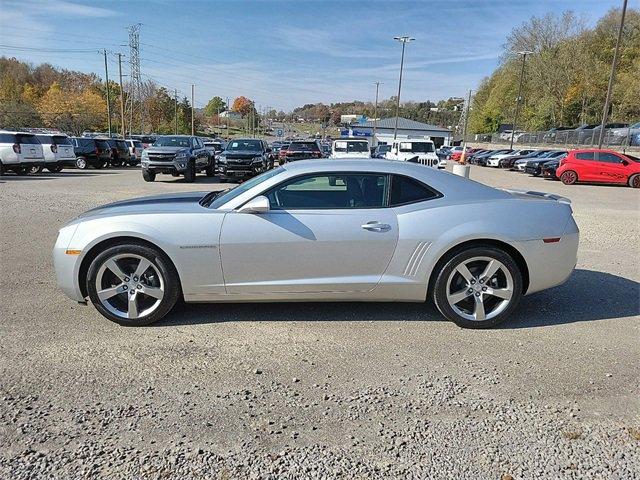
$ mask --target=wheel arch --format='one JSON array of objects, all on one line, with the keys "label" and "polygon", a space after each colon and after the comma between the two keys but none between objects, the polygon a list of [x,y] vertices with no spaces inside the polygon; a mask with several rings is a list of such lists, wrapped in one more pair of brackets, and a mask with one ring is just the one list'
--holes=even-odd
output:
[{"label": "wheel arch", "polygon": [[119,245],[129,244],[144,246],[152,248],[158,251],[173,268],[176,273],[178,281],[178,287],[182,293],[181,279],[175,264],[169,255],[158,245],[148,240],[139,237],[131,236],[117,236],[104,239],[95,244],[87,251],[82,260],[78,272],[78,284],[81,294],[85,299],[88,295],[86,284],[86,279],[91,262],[102,252],[108,248]]},{"label": "wheel arch", "polygon": [[451,258],[460,252],[469,248],[476,247],[492,247],[500,249],[509,254],[514,260],[518,266],[522,274],[523,292],[523,296],[527,292],[530,282],[528,266],[522,254],[513,246],[503,241],[494,239],[484,238],[482,239],[475,239],[469,240],[459,243],[452,247],[442,254],[431,271],[428,282],[427,297],[433,292],[433,287],[439,271],[443,268],[444,264]]}]

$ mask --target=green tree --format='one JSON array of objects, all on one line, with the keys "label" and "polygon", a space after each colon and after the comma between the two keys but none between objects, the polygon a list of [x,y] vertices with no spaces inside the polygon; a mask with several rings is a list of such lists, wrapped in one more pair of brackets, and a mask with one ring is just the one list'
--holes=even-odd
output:
[{"label": "green tree", "polygon": [[226,103],[222,99],[222,98],[218,96],[214,96],[207,104],[204,109],[204,114],[208,117],[213,117],[226,110]]}]

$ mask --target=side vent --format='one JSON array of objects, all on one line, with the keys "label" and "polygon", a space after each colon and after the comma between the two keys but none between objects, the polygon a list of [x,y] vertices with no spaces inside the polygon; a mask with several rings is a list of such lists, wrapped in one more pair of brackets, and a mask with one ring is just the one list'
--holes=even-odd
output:
[{"label": "side vent", "polygon": [[403,275],[409,277],[413,277],[416,275],[420,265],[431,243],[427,242],[419,242],[416,246],[405,268]]}]

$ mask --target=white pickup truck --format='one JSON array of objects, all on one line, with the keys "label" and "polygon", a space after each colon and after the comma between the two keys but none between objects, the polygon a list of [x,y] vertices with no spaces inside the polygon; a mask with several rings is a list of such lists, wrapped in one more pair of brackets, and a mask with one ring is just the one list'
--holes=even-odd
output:
[{"label": "white pickup truck", "polygon": [[438,168],[439,160],[435,150],[434,144],[431,140],[413,139],[394,140],[391,146],[391,150],[387,152],[385,158],[391,160],[396,160],[412,162],[435,168]]}]

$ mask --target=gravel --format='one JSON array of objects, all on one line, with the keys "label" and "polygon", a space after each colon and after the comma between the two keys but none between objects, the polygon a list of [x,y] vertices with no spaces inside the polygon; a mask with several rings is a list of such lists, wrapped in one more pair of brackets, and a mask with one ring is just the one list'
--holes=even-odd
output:
[{"label": "gravel", "polygon": [[105,320],[92,309],[69,301],[56,290],[50,255],[57,228],[82,210],[107,202],[139,195],[177,191],[228,188],[202,176],[192,186],[168,176],[153,184],[143,184],[139,171],[128,169],[0,177],[0,197],[3,207],[0,234],[0,478],[116,478],[129,479],[360,478],[640,479],[640,270],[639,266],[640,204],[637,190],[598,186],[567,186],[518,174],[473,167],[472,178],[496,186],[554,192],[571,198],[582,236],[577,270],[566,285],[525,298],[512,321],[493,331],[464,331],[441,319],[432,305],[396,304],[348,304],[180,305],[164,322],[147,328],[122,328]]}]

